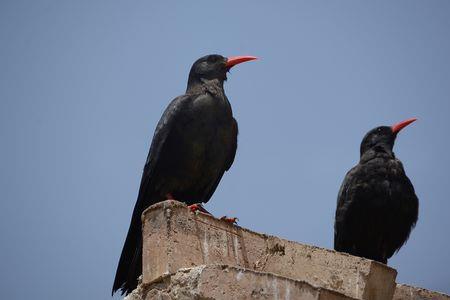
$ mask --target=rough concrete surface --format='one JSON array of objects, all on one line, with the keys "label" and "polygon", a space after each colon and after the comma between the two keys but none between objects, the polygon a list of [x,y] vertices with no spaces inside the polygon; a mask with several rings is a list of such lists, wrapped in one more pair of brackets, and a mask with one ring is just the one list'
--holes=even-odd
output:
[{"label": "rough concrete surface", "polygon": [[394,295],[393,300],[450,300],[450,296],[437,292],[431,291],[424,289],[410,286],[402,284],[398,284]]},{"label": "rough concrete surface", "polygon": [[336,291],[345,295],[359,299],[392,299],[395,288],[396,271],[382,264],[369,260],[317,247],[297,243],[271,236],[261,234],[227,223],[204,214],[193,214],[184,204],[174,201],[165,201],[152,206],[143,213],[143,285],[160,281],[162,277],[175,273],[182,268],[189,268],[202,265],[216,264],[242,267],[251,270],[270,273],[300,281],[304,281],[311,285]]},{"label": "rough concrete surface", "polygon": [[149,284],[135,293],[126,300],[168,300],[177,299],[181,300],[194,299],[213,299],[217,300],[226,299],[234,299],[238,300],[253,299],[283,299],[287,300],[291,299],[318,300],[342,300],[353,299],[336,292],[312,286],[308,283],[294,280],[268,273],[262,273],[237,267],[233,267],[222,265],[204,265],[191,268],[181,269],[170,277],[170,275],[160,278],[160,281]]}]

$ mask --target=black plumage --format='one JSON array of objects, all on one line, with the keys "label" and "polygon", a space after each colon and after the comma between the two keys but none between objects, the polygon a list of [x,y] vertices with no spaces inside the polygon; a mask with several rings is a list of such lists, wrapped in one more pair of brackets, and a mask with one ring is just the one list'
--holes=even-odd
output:
[{"label": "black plumage", "polygon": [[417,119],[408,119],[391,127],[385,126],[378,127],[367,133],[361,144],[359,163],[347,173],[339,192],[335,220],[335,227],[334,246],[335,250],[378,261],[386,264],[388,259],[406,242],[418,218],[418,200],[412,184],[406,175],[402,163],[395,156],[393,150],[394,143],[398,132]]},{"label": "black plumage", "polygon": [[224,92],[223,84],[226,79],[226,74],[233,65],[257,58],[246,56],[228,58],[218,55],[208,55],[197,60],[193,65],[189,74],[187,89],[185,94],[174,99],[165,110],[156,128],[143,172],[138,197],[133,212],[129,229],[119,262],[113,287],[113,293],[120,289],[123,294],[127,294],[137,287],[137,279],[142,272],[142,249],[141,214],[148,206],[172,197],[189,205],[196,203],[205,203],[209,200],[216,188],[224,172],[228,170],[232,164],[236,153],[238,129],[237,123],[233,116],[231,106]]}]

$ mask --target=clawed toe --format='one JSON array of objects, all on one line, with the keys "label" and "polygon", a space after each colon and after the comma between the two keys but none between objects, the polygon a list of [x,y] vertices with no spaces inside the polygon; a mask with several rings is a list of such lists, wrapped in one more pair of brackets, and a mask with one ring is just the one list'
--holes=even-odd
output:
[{"label": "clawed toe", "polygon": [[219,219],[229,223],[234,224],[236,224],[238,220],[238,218],[234,217],[228,218],[230,217],[224,216]]},{"label": "clawed toe", "polygon": [[200,206],[199,204],[191,204],[193,205],[189,205],[188,208],[192,211],[190,212],[194,212],[194,213],[198,211],[201,211]]},{"label": "clawed toe", "polygon": [[192,212],[196,213],[199,212],[209,215],[213,215],[207,211],[202,205],[203,204],[197,203],[197,204],[193,204],[188,206],[188,207],[191,211]]}]

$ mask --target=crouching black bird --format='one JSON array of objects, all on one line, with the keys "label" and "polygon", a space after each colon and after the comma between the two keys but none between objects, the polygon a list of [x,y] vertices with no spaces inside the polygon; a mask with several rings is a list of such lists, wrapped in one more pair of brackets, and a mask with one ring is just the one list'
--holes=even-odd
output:
[{"label": "crouching black bird", "polygon": [[220,55],[208,55],[197,60],[190,69],[186,93],[174,99],[165,110],[156,128],[143,172],[138,197],[133,212],[129,229],[119,262],[112,290],[113,295],[119,288],[123,294],[127,294],[136,288],[138,278],[142,272],[142,248],[141,215],[144,210],[151,205],[167,199],[176,199],[188,204],[205,203],[209,200],[216,188],[224,172],[228,170],[232,164],[236,153],[238,129],[237,123],[232,114],[232,110],[223,88],[223,83],[227,79],[226,74],[232,67],[240,63],[256,59],[252,56],[242,56],[226,58]]},{"label": "crouching black bird", "polygon": [[412,229],[415,225],[418,218],[418,200],[413,187],[403,168],[402,164],[394,155],[393,148],[396,137],[400,130],[417,119],[413,118],[401,122],[391,127],[385,126],[378,127],[368,132],[361,143],[359,163],[347,173],[339,192],[335,220],[334,246],[335,250],[378,261],[386,264],[388,259],[406,242]]}]

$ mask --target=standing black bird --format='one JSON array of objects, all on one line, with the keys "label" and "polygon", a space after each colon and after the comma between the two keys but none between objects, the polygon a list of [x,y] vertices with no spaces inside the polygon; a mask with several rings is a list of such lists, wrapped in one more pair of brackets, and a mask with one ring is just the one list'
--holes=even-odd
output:
[{"label": "standing black bird", "polygon": [[396,137],[400,130],[416,120],[414,117],[396,124],[391,127],[385,126],[378,127],[368,132],[361,143],[359,163],[347,173],[339,192],[335,220],[334,250],[378,261],[386,264],[388,259],[406,242],[418,218],[418,200],[412,184],[406,175],[402,164],[394,155],[393,148]]},{"label": "standing black bird", "polygon": [[165,110],[156,128],[142,176],[138,197],[133,212],[129,229],[119,262],[112,290],[113,295],[120,288],[122,295],[127,294],[136,288],[138,278],[142,272],[142,246],[141,215],[144,210],[151,205],[167,199],[176,199],[190,205],[198,203],[206,203],[214,192],[223,174],[231,167],[236,153],[238,129],[237,123],[232,114],[231,106],[224,92],[223,83],[227,79],[226,74],[232,67],[240,63],[256,59],[252,56],[242,56],[226,58],[220,55],[208,55],[197,60],[193,65],[190,71],[186,93],[174,99]]}]

